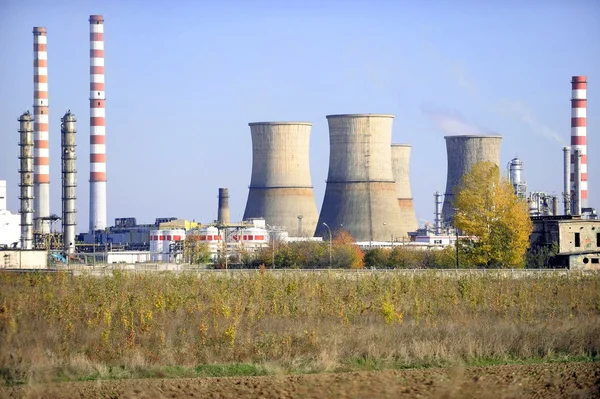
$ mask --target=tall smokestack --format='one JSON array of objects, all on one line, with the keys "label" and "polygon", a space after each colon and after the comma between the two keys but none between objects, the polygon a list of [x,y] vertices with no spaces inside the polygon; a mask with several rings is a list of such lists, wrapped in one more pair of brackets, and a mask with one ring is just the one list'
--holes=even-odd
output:
[{"label": "tall smokestack", "polygon": [[417,230],[418,226],[417,218],[414,209],[410,181],[410,161],[411,145],[405,144],[392,144],[391,148],[392,158],[392,168],[395,184],[397,199],[401,214],[402,225],[397,227],[403,232],[412,232]]},{"label": "tall smokestack", "polygon": [[398,203],[392,167],[391,143],[393,115],[367,114],[352,114],[348,115],[327,115],[329,128],[330,148],[329,169],[325,194],[315,236],[328,237],[328,231],[324,223],[334,229],[342,228],[352,235],[356,241],[388,241],[393,238],[407,236],[407,231],[402,229],[404,225]]},{"label": "tall smokestack", "polygon": [[572,87],[571,112],[571,147],[574,154],[579,149],[581,157],[580,161],[581,163],[580,171],[581,177],[579,188],[575,188],[574,176],[575,160],[571,159],[571,170],[573,174],[571,177],[572,185],[572,191],[578,190],[571,193],[572,197],[578,199],[581,207],[588,207],[588,201],[587,147],[586,109],[587,105],[587,80],[586,76],[573,76],[571,81]]},{"label": "tall smokestack", "polygon": [[63,237],[64,251],[68,254],[72,254],[75,250],[76,209],[76,171],[75,164],[76,160],[75,147],[76,120],[75,115],[68,111],[61,119],[61,123],[62,171],[62,215]]},{"label": "tall smokestack", "polygon": [[27,111],[18,118],[20,139],[19,141],[20,151],[19,157],[20,161],[20,167],[19,171],[20,175],[20,198],[21,234],[21,248],[25,250],[30,250],[33,246],[33,225],[34,203],[34,132],[33,125],[34,117]]},{"label": "tall smokestack", "polygon": [[461,182],[462,177],[471,170],[474,165],[480,162],[491,162],[500,167],[500,154],[501,136],[469,135],[459,135],[455,136],[445,136],[447,151],[447,159],[448,163],[447,176],[447,183],[442,213],[446,224],[451,224],[454,213],[454,190]]},{"label": "tall smokestack", "polygon": [[218,207],[218,222],[221,224],[226,225],[230,224],[230,218],[229,199],[228,188],[219,188]]},{"label": "tall smokestack", "polygon": [[294,231],[298,221],[297,216],[302,215],[304,219],[302,236],[313,236],[318,216],[311,180],[309,162],[309,151],[311,123],[301,122],[258,122],[249,124],[252,138],[253,154],[251,181],[247,202],[243,219],[263,217],[268,225],[275,226],[281,226],[290,232]]},{"label": "tall smokestack", "polygon": [[574,182],[573,215],[581,215],[581,205],[582,201],[580,196],[581,190],[582,179],[581,166],[581,158],[582,160],[581,150],[575,149],[573,154],[574,168],[574,174],[573,178]]},{"label": "tall smokestack", "polygon": [[563,149],[564,156],[563,167],[563,174],[564,172],[563,181],[563,193],[564,211],[564,215],[570,215],[572,208],[571,183],[571,174],[570,170],[571,166],[571,151],[570,147],[566,146]]},{"label": "tall smokestack", "polygon": [[105,229],[107,224],[106,185],[107,180],[106,171],[105,111],[105,89],[104,44],[103,29],[104,20],[102,15],[91,15],[89,19],[90,25],[90,204],[89,227],[90,231]]},{"label": "tall smokestack", "polygon": [[50,202],[49,185],[50,181],[49,164],[49,125],[48,92],[47,47],[47,32],[45,27],[33,27],[34,47],[34,127],[34,215],[36,222],[35,228],[38,232],[45,233],[49,233],[49,225],[40,219],[50,215]]}]

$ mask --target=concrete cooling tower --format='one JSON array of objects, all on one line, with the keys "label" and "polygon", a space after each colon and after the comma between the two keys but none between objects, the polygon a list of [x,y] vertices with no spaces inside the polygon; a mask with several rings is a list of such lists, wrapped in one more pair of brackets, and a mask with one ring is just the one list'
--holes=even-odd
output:
[{"label": "concrete cooling tower", "polygon": [[416,231],[418,227],[417,217],[414,210],[413,201],[411,193],[410,176],[410,161],[411,145],[405,144],[392,144],[391,150],[392,152],[392,167],[395,184],[398,203],[401,212],[402,224],[401,229],[407,231]]},{"label": "concrete cooling tower", "polygon": [[408,235],[398,203],[392,168],[391,141],[393,115],[361,114],[327,116],[329,126],[330,146],[329,169],[325,195],[315,236],[327,238],[329,233],[328,226],[332,231],[343,230],[348,232],[358,241],[386,241]]},{"label": "concrete cooling tower", "polygon": [[309,169],[309,150],[311,123],[299,122],[258,122],[249,124],[251,131],[253,151],[253,158],[251,180],[248,198],[243,219],[263,217],[269,226],[279,226],[285,229],[292,235],[297,235],[299,229],[302,236],[313,236],[318,216]]},{"label": "concrete cooling tower", "polygon": [[483,135],[458,135],[456,136],[445,136],[447,151],[447,158],[448,162],[447,171],[447,183],[442,211],[444,223],[451,224],[454,213],[454,208],[453,204],[455,187],[460,184],[464,174],[468,173],[475,164],[486,161],[495,163],[500,168],[500,156],[501,136]]}]

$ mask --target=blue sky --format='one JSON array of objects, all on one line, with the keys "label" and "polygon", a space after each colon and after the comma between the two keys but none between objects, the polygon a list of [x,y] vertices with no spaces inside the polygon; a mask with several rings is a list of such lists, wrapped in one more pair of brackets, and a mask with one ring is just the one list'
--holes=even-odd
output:
[{"label": "blue sky", "polygon": [[445,134],[477,131],[503,134],[501,159],[504,166],[514,155],[523,159],[529,190],[561,194],[562,188],[562,147],[570,142],[570,76],[588,75],[588,159],[590,204],[600,208],[600,133],[600,7],[595,0],[549,1],[439,1],[309,1],[121,1],[1,0],[0,5],[0,179],[8,180],[8,207],[15,213],[18,209],[18,116],[33,105],[32,27],[45,26],[48,30],[51,175],[51,212],[60,214],[60,118],[68,108],[78,116],[78,223],[81,231],[88,225],[89,167],[89,68],[88,15],[101,13],[105,17],[108,204],[108,224],[116,217],[135,216],[139,222],[153,222],[155,217],[174,216],[208,222],[216,218],[218,187],[229,187],[232,219],[239,220],[243,215],[251,172],[251,143],[249,121],[312,121],[311,170],[317,208],[321,207],[327,178],[329,147],[326,115],[338,113],[394,113],[393,142],[412,144],[411,182],[417,217],[422,221],[433,219],[433,192],[445,190],[446,168]]}]

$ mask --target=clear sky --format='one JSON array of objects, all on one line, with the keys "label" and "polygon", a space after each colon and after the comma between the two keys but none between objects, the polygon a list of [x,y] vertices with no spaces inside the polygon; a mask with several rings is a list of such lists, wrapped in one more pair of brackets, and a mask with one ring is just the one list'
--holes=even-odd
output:
[{"label": "clear sky", "polygon": [[106,111],[108,194],[108,221],[111,226],[115,217],[135,216],[139,222],[153,223],[155,217],[174,216],[208,222],[216,219],[218,187],[229,187],[232,220],[242,219],[252,170],[249,121],[312,121],[311,170],[317,208],[321,208],[328,168],[329,145],[326,115],[338,113],[394,113],[393,142],[412,144],[411,185],[419,223],[433,219],[433,192],[445,190],[446,168],[445,134],[495,132],[503,136],[501,160],[504,167],[513,156],[521,157],[530,191],[562,192],[562,146],[568,145],[570,134],[570,76],[588,75],[588,159],[590,204],[600,208],[600,3],[596,0],[492,0],[488,1],[282,0],[129,1],[1,0],[0,5],[0,178],[8,181],[8,207],[18,212],[18,116],[33,105],[33,26],[47,26],[50,112],[51,212],[60,215],[60,118],[68,108],[78,117],[78,230],[87,230],[89,187],[89,14],[101,14],[105,16]]}]

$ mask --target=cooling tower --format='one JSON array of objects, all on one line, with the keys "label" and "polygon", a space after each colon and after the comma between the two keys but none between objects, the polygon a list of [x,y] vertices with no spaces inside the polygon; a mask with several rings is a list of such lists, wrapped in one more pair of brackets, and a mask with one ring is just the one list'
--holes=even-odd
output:
[{"label": "cooling tower", "polygon": [[50,198],[49,189],[50,184],[49,161],[49,126],[47,48],[47,32],[45,27],[33,27],[34,47],[34,103],[33,107],[34,111],[34,200],[35,228],[38,232],[49,233],[49,225],[40,219],[50,216]]},{"label": "cooling tower", "polygon": [[329,169],[325,195],[315,236],[329,237],[325,222],[333,231],[342,229],[350,233],[356,241],[386,241],[407,235],[406,223],[403,219],[398,203],[392,168],[391,140],[393,115],[365,114],[354,114],[350,115],[328,115],[330,146]]},{"label": "cooling tower", "polygon": [[[571,162],[571,180],[572,190],[571,197],[579,200],[580,207],[584,208],[588,206],[588,181],[587,158],[587,117],[586,113],[587,107],[587,80],[586,76],[573,76],[571,81],[572,87],[571,112],[571,146],[574,155],[576,151],[580,151],[580,169],[581,181],[575,182],[575,160],[573,155]],[[575,187],[578,182],[578,188]]]},{"label": "cooling tower", "polygon": [[411,145],[405,144],[392,144],[391,148],[392,154],[392,169],[395,182],[396,193],[399,207],[401,212],[402,223],[400,230],[410,232],[416,231],[418,227],[417,218],[414,209],[410,183],[410,161]]},{"label": "cooling tower", "polygon": [[89,226],[90,231],[105,229],[107,224],[106,184],[107,180],[106,171],[105,111],[105,85],[103,24],[104,20],[102,15],[91,15],[89,19],[90,27],[90,203]]},{"label": "cooling tower", "polygon": [[221,224],[226,225],[230,224],[230,218],[229,199],[228,188],[219,188],[218,205],[218,222]]},{"label": "cooling tower", "polygon": [[251,130],[253,154],[251,181],[248,198],[243,219],[263,217],[269,226],[280,226],[290,232],[297,232],[298,216],[302,216],[303,224],[301,231],[302,236],[313,236],[318,216],[311,181],[309,165],[309,150],[311,123],[299,122],[260,122],[249,124]]},{"label": "cooling tower", "polygon": [[19,139],[20,152],[19,156],[20,164],[19,172],[20,176],[20,198],[21,234],[21,248],[25,250],[30,250],[33,246],[33,225],[34,203],[34,149],[33,124],[34,118],[28,111],[19,117],[19,127],[20,141]]},{"label": "cooling tower", "polygon": [[68,111],[61,119],[61,141],[62,157],[61,155],[62,166],[61,170],[62,174],[62,215],[63,237],[64,250],[68,254],[72,254],[75,250],[76,216],[76,170],[75,166],[76,160],[75,146],[76,120],[75,115]]},{"label": "cooling tower", "polygon": [[448,162],[447,173],[447,182],[442,213],[445,224],[451,224],[454,212],[454,208],[453,204],[455,187],[460,184],[464,174],[468,173],[475,164],[486,161],[492,162],[500,168],[500,154],[501,136],[471,135],[459,135],[455,136],[445,136],[447,151],[447,158]]}]

